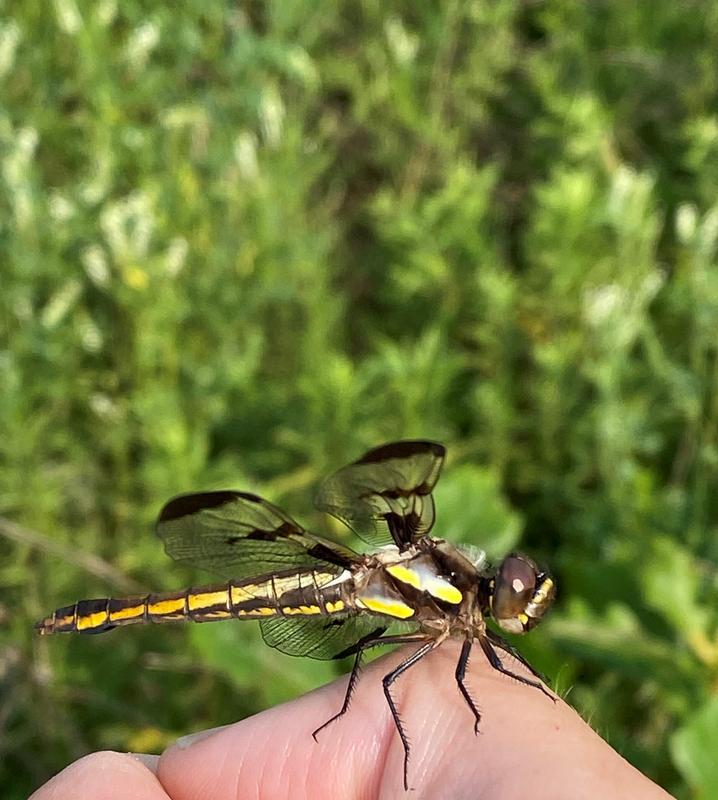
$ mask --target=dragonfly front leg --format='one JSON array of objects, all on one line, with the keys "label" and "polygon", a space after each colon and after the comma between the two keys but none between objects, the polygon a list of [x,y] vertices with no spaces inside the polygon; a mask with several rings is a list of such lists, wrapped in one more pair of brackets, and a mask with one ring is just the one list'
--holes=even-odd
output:
[{"label": "dragonfly front leg", "polygon": [[532,666],[521,654],[514,646],[497,634],[490,630],[486,630],[485,634],[491,643],[514,657],[538,679],[548,684],[549,680],[543,675],[535,670]]},{"label": "dragonfly front leg", "polygon": [[483,635],[479,640],[482,648],[491,666],[498,671],[507,676],[513,678],[519,682],[538,689],[541,691],[555,703],[558,699],[546,689],[541,682],[527,678],[505,668],[501,659],[492,646],[491,642]]}]

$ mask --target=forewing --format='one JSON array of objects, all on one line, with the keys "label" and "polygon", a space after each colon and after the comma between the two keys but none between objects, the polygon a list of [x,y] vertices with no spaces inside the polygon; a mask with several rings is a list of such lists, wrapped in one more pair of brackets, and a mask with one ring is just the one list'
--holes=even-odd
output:
[{"label": "forewing", "polygon": [[[368,638],[383,635],[390,627],[392,631],[397,627],[397,623],[389,617],[385,620],[374,615],[358,614],[339,617],[304,617],[298,616],[269,618],[260,622],[261,631],[265,642],[269,645],[288,655],[310,657],[321,660],[338,659],[355,653],[359,643]],[[398,623],[402,630],[416,630],[417,624]]]},{"label": "forewing", "polygon": [[241,578],[257,576],[293,567],[335,567],[337,574],[354,562],[356,555],[351,550],[308,533],[281,510],[256,495],[234,491],[214,492],[180,495],[167,503],[161,511],[156,527],[157,533],[163,541],[167,554],[177,561],[200,567],[227,578]]},{"label": "forewing", "polygon": [[431,493],[439,476],[445,454],[445,448],[437,443],[426,441],[402,441],[384,445],[369,451],[357,461],[341,469],[328,478],[321,487],[315,501],[317,508],[339,518],[372,546],[381,546],[393,543],[401,549],[430,531],[435,519],[434,504]]}]

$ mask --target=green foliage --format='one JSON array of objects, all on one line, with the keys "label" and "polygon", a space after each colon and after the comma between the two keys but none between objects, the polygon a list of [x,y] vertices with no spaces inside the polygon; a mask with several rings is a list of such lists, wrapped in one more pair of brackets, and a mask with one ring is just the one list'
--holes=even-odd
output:
[{"label": "green foliage", "polygon": [[696,788],[697,792],[706,797],[714,796],[718,791],[718,768],[713,755],[718,747],[718,699],[714,696],[695,712],[689,715],[686,721],[671,738],[671,749],[674,760],[688,780],[689,784]]},{"label": "green foliage", "polygon": [[229,625],[120,630],[107,636],[35,639],[30,624],[55,606],[84,597],[181,586],[203,578],[168,562],[149,529],[160,504],[182,490],[237,486],[265,494],[310,525],[345,535],[309,509],[315,481],[372,445],[405,435],[435,438],[448,444],[451,457],[438,491],[438,529],[496,552],[517,544],[551,565],[560,585],[559,605],[544,629],[520,644],[604,736],[642,770],[680,797],[715,796],[717,634],[718,322],[718,168],[718,3],[675,4],[489,2],[408,4],[303,2],[144,4],[134,0],[18,2],[0,5],[0,586],[0,782],[9,798],[21,797],[73,758],[98,747],[157,751],[183,732],[231,721],[328,680],[333,668],[265,652],[256,631]]}]

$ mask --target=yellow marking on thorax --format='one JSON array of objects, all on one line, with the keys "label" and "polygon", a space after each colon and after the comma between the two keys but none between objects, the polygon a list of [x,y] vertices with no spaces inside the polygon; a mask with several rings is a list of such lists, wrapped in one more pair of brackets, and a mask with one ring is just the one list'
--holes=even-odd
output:
[{"label": "yellow marking on thorax", "polygon": [[356,603],[357,607],[361,608],[365,608],[374,612],[402,619],[408,618],[414,615],[415,610],[401,601],[388,598],[368,597],[357,598]]},{"label": "yellow marking on thorax", "polygon": [[417,572],[401,564],[394,564],[386,567],[386,571],[396,579],[413,587],[421,591],[422,589],[420,578]]},{"label": "yellow marking on thorax", "polygon": [[175,613],[184,611],[185,603],[185,598],[181,597],[180,598],[176,598],[157,601],[148,605],[148,613],[155,615],[162,615]]},{"label": "yellow marking on thorax", "polygon": [[393,564],[386,567],[386,571],[396,579],[418,590],[427,592],[435,598],[451,604],[460,604],[463,599],[462,593],[452,584],[447,580],[429,572],[425,569],[417,570],[403,564]]},{"label": "yellow marking on thorax", "polygon": [[95,612],[88,615],[78,617],[77,619],[76,626],[78,631],[89,629],[100,626],[107,621],[108,615],[104,610],[99,612]]},{"label": "yellow marking on thorax", "polygon": [[142,604],[128,607],[111,612],[109,616],[110,621],[114,622],[126,619],[131,619],[135,617],[142,616],[144,613],[144,605]]},{"label": "yellow marking on thorax", "polygon": [[335,613],[343,611],[345,608],[345,604],[343,600],[338,600],[335,602],[326,602],[325,606],[327,613]]},{"label": "yellow marking on thorax", "polygon": [[431,586],[427,589],[431,595],[445,602],[458,605],[462,602],[463,596],[461,592],[454,586],[448,582],[442,582]]},{"label": "yellow marking on thorax", "polygon": [[319,606],[315,605],[303,605],[295,607],[286,606],[282,608],[282,613],[286,615],[292,615],[296,614],[309,615],[320,614],[321,610]]},{"label": "yellow marking on thorax", "polygon": [[221,591],[207,592],[195,594],[189,594],[188,599],[188,609],[191,611],[198,610],[227,602],[227,590]]}]

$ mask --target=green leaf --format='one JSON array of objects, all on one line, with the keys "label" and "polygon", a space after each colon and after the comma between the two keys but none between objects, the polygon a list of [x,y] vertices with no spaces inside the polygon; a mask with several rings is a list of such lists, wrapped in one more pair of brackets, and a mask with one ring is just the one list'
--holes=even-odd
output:
[{"label": "green leaf", "polygon": [[670,750],[673,761],[681,773],[696,792],[698,797],[708,799],[718,797],[718,696],[714,696],[701,708],[692,715],[687,720],[670,738]]},{"label": "green leaf", "polygon": [[516,545],[519,539],[522,526],[521,516],[510,507],[501,493],[499,478],[494,471],[476,465],[466,464],[446,470],[436,488],[437,523],[433,535],[456,542],[474,543],[485,549],[491,559],[504,555]]},{"label": "green leaf", "polygon": [[632,610],[623,604],[614,604],[607,606],[605,613],[597,614],[579,599],[567,604],[567,613],[558,613],[551,616],[544,625],[554,643],[565,652],[600,664],[635,680],[645,679],[648,672],[652,679],[676,692],[691,680],[693,662],[685,652],[677,652],[673,644],[660,638],[651,636],[645,631]]},{"label": "green leaf", "polygon": [[708,624],[708,611],[700,603],[702,577],[697,563],[690,552],[674,539],[664,536],[653,538],[641,574],[641,581],[647,603],[664,616],[676,630],[681,632],[689,638],[692,632],[706,633]]}]

